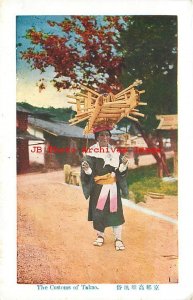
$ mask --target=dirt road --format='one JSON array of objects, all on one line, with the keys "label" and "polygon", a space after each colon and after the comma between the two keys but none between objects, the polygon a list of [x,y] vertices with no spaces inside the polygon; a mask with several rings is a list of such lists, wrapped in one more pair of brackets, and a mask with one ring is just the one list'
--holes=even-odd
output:
[{"label": "dirt road", "polygon": [[[30,174],[18,176],[18,283],[70,284],[75,283],[162,283],[177,282],[178,278],[177,273],[177,225],[125,206],[124,213],[126,221],[123,230],[123,239],[126,247],[125,251],[116,252],[114,248],[112,229],[107,227],[104,247],[99,248],[92,245],[95,235],[91,223],[87,221],[87,209],[88,203],[84,198],[80,188],[63,184],[63,171],[41,174]],[[163,200],[148,200],[146,207],[170,217],[177,219],[177,197],[168,197]]]}]

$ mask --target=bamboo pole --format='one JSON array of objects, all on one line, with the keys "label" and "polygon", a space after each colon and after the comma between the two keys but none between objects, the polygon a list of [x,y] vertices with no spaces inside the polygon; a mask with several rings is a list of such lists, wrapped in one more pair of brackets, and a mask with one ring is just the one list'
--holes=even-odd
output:
[{"label": "bamboo pole", "polygon": [[115,99],[118,100],[125,99],[125,94],[127,98],[130,97],[130,89],[129,91],[124,93],[117,97],[115,95]]},{"label": "bamboo pole", "polygon": [[86,118],[86,116],[90,116],[92,114],[90,113],[84,113],[82,114],[76,115],[75,117],[69,120],[70,123],[76,121],[80,120],[81,122],[83,117],[84,119],[84,115]]},{"label": "bamboo pole", "polygon": [[132,88],[135,86],[133,84],[131,85],[117,94],[114,96],[117,98],[121,96],[131,89]]},{"label": "bamboo pole", "polygon": [[146,116],[142,113],[136,112],[131,112],[133,111],[129,112],[134,115],[143,117]]},{"label": "bamboo pole", "polygon": [[75,96],[71,95],[67,95],[68,98],[70,98],[84,102],[84,98],[82,97],[77,96],[73,95]]},{"label": "bamboo pole", "polygon": [[80,117],[84,115],[91,114],[93,112],[91,111],[89,112],[87,111],[80,113],[75,116],[76,117]]},{"label": "bamboo pole", "polygon": [[[99,117],[98,116],[97,121],[100,121],[96,124],[100,123],[103,124],[104,122],[104,118],[103,117]],[[109,120],[113,123],[116,122],[117,122],[117,117],[114,117]],[[108,123],[110,123],[109,121]],[[101,123],[101,121],[102,121],[102,122]]]},{"label": "bamboo pole", "polygon": [[80,110],[81,112],[81,107],[80,102],[81,101],[77,100],[77,114]]},{"label": "bamboo pole", "polygon": [[73,122],[77,120],[76,116],[75,118],[70,119],[69,122],[69,123]]},{"label": "bamboo pole", "polygon": [[[78,93],[75,95],[80,96],[85,98],[90,96],[88,94]],[[97,98],[98,97],[93,97],[91,92],[87,92],[90,93],[91,97],[91,100],[95,102]]]},{"label": "bamboo pole", "polygon": [[130,103],[131,105],[131,102],[134,102],[135,108],[137,104],[138,95],[136,93],[135,89],[132,89],[130,95],[130,96],[127,101],[127,103]]},{"label": "bamboo pole", "polygon": [[85,97],[84,100],[84,107],[87,111],[88,107],[88,97]]},{"label": "bamboo pole", "polygon": [[112,104],[108,103],[107,106],[105,102],[103,106],[106,110],[107,107],[109,109],[118,108],[116,109],[127,108],[131,106],[127,104],[121,104],[117,103],[119,104],[114,103],[110,103]]},{"label": "bamboo pole", "polygon": [[101,109],[101,113],[121,113],[125,111],[125,109],[124,108],[120,108],[118,109],[113,107],[111,108],[103,108]]},{"label": "bamboo pole", "polygon": [[133,117],[129,115],[130,116],[127,115],[126,117],[134,121],[138,122],[138,119]]},{"label": "bamboo pole", "polygon": [[88,92],[88,100],[87,104],[88,102],[87,107],[90,108],[91,108],[92,104],[90,103],[92,103],[92,99],[91,92]]},{"label": "bamboo pole", "polygon": [[83,121],[87,120],[89,117],[90,116],[87,116],[83,118],[78,120],[71,123],[70,126],[74,125]]},{"label": "bamboo pole", "polygon": [[117,99],[115,99],[115,95],[111,92],[109,93],[111,100],[111,102],[113,102]]},{"label": "bamboo pole", "polygon": [[[84,98],[83,98],[76,96],[72,96],[68,98],[72,98],[72,99],[80,101],[82,103],[84,103]],[[70,101],[72,100],[67,100]],[[68,96],[67,95],[67,97],[68,97]]]},{"label": "bamboo pole", "polygon": [[93,112],[90,112],[86,111],[88,112],[83,112],[78,114],[73,118],[68,121],[71,122],[78,120],[82,120],[80,119],[86,115],[90,116],[92,113]]},{"label": "bamboo pole", "polygon": [[102,118],[114,118],[115,117],[116,118],[120,116],[120,113],[115,113],[111,114],[107,113],[109,114],[99,113],[99,115],[98,116]]},{"label": "bamboo pole", "polygon": [[94,123],[102,108],[103,102],[103,96],[100,95],[97,99],[95,105],[95,109],[94,107],[93,113],[88,124],[88,131],[90,131]]},{"label": "bamboo pole", "polygon": [[76,100],[78,100],[82,103],[86,102],[85,101],[85,98],[77,96],[76,95]]},{"label": "bamboo pole", "polygon": [[88,109],[84,109],[84,107],[81,107],[81,110],[75,115],[83,113],[86,112],[84,113],[89,112],[93,112],[91,111],[95,108]]},{"label": "bamboo pole", "polygon": [[108,123],[108,124],[112,123],[114,125],[125,116],[126,117],[138,123],[138,119],[133,116],[144,117],[144,114],[140,113],[138,109],[136,109],[136,105],[147,105],[147,103],[141,102],[139,100],[139,95],[146,91],[139,91],[134,88],[136,86],[141,82],[137,80],[134,83],[116,95],[112,93],[108,93],[107,95],[101,95],[86,86],[81,85],[81,91],[74,96],[70,95],[70,98],[72,98],[75,100],[70,102],[73,104],[76,104],[77,109],[77,113],[75,117],[70,120],[71,125],[74,125],[85,120],[89,120],[85,128],[84,132],[87,133],[91,132],[94,125]]},{"label": "bamboo pole", "polygon": [[129,100],[128,101],[128,108],[125,109],[124,116],[126,116],[130,113],[133,108],[137,106],[137,102],[136,97],[135,90],[133,90]]},{"label": "bamboo pole", "polygon": [[74,95],[67,95],[68,98],[71,98],[76,99],[76,96]]},{"label": "bamboo pole", "polygon": [[131,92],[128,96],[128,94],[123,94],[125,95],[119,98],[117,98],[116,102],[121,101],[125,101],[126,103],[130,101],[130,100],[134,95],[137,99],[139,96],[140,95],[136,94],[136,90],[134,89],[133,88],[134,93],[132,94]]},{"label": "bamboo pole", "polygon": [[128,87],[117,94],[115,95],[116,99],[118,97],[132,88],[133,88],[139,85],[140,83],[141,85],[141,81],[137,81],[137,79],[133,84]]},{"label": "bamboo pole", "polygon": [[74,101],[69,101],[71,100],[67,101],[67,103],[74,104],[76,105],[76,102]]},{"label": "bamboo pole", "polygon": [[118,100],[114,102],[105,102],[104,105],[105,106],[117,104],[121,104],[119,105],[123,104],[127,104],[126,101],[122,100]]},{"label": "bamboo pole", "polygon": [[145,102],[139,102],[138,105],[146,106],[148,104]]}]

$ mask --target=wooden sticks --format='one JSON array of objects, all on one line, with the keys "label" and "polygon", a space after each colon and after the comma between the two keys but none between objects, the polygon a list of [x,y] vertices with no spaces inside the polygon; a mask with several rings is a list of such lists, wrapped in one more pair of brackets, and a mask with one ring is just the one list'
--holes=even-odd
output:
[{"label": "wooden sticks", "polygon": [[100,94],[84,85],[81,85],[81,90],[74,95],[69,95],[68,97],[74,99],[67,102],[76,104],[77,112],[76,116],[68,121],[73,125],[83,121],[88,120],[87,124],[85,128],[84,133],[89,133],[93,131],[93,127],[100,125],[109,125],[114,126],[118,122],[124,117],[126,117],[134,121],[138,122],[137,117],[144,117],[144,114],[140,113],[136,107],[140,105],[147,105],[147,103],[140,101],[140,95],[146,91],[138,91],[135,87],[142,83],[140,80],[136,80],[134,83],[122,91],[115,95],[113,93],[109,93],[104,95]]}]

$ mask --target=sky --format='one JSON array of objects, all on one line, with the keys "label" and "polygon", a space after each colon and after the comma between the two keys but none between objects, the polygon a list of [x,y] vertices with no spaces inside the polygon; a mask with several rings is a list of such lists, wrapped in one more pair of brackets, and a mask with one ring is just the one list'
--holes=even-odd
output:
[{"label": "sky", "polygon": [[[72,104],[67,103],[68,99],[66,95],[74,93],[72,91],[66,90],[61,90],[59,93],[52,85],[49,81],[53,79],[54,75],[54,67],[46,68],[46,73],[45,71],[42,75],[39,70],[32,70],[30,65],[26,61],[21,59],[21,52],[29,48],[35,45],[30,44],[30,40],[25,37],[27,30],[33,27],[38,31],[43,31],[44,33],[61,35],[62,36],[66,35],[70,40],[66,43],[70,43],[78,49],[78,51],[84,53],[84,49],[82,48],[81,43],[77,43],[77,39],[74,39],[75,33],[71,32],[70,36],[61,30],[58,26],[52,27],[48,25],[47,21],[55,21],[60,22],[72,16],[68,15],[59,15],[55,16],[35,15],[22,16],[16,16],[16,52],[17,74],[17,90],[16,94],[17,102],[27,102],[33,105],[47,107],[51,106],[56,107],[67,107],[71,106],[74,108]],[[95,75],[99,82],[105,82],[107,77],[110,75],[104,74],[98,73],[96,69],[93,66]],[[40,92],[37,85],[38,81],[42,78],[44,78],[46,83],[46,88]],[[104,25],[106,21],[104,20],[103,16],[97,15],[96,17],[98,26]],[[83,75],[81,70],[77,71],[77,75],[80,81]],[[114,52],[117,50],[113,49],[111,50]],[[36,45],[37,50],[39,46]],[[121,22],[124,23],[123,19]]]},{"label": "sky", "polygon": [[[17,74],[17,79],[16,102],[26,102],[31,104],[35,106],[43,107],[47,107],[52,106],[56,108],[59,107],[68,107],[73,105],[67,103],[68,99],[66,94],[72,94],[72,92],[68,90],[63,90],[59,93],[52,85],[49,81],[52,77],[54,73],[52,68],[47,69],[45,73],[41,74],[39,70],[31,70],[30,65],[25,61],[21,59],[20,52],[30,47],[30,42],[25,37],[26,32],[28,28],[34,27],[38,30],[43,30],[49,33],[60,33],[55,28],[51,27],[47,24],[47,20],[60,21],[64,20],[64,16],[16,16],[16,45],[17,43],[16,52]],[[43,77],[46,81],[46,89],[39,92],[37,84],[38,80]]]}]

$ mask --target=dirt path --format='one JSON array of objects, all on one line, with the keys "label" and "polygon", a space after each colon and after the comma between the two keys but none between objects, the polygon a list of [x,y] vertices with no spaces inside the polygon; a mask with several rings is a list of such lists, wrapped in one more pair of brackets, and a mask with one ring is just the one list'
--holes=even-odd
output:
[{"label": "dirt path", "polygon": [[[124,206],[124,213],[126,221],[123,230],[123,238],[126,248],[124,252],[116,252],[113,243],[113,236],[111,228],[107,228],[104,247],[99,248],[92,245],[95,235],[91,223],[87,221],[87,210],[88,202],[84,199],[81,189],[63,184],[63,171],[42,174],[30,174],[18,176],[18,283],[52,283],[59,284],[82,283],[162,283],[177,282],[177,225]],[[169,197],[156,202],[148,198],[146,207],[171,217],[177,219],[177,197]]]}]

